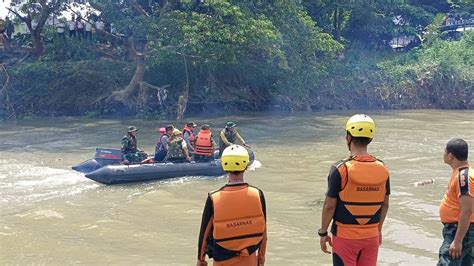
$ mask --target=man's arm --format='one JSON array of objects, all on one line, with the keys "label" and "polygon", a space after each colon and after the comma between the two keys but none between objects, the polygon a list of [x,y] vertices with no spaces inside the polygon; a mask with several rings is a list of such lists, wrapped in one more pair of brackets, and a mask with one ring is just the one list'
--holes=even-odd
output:
[{"label": "man's arm", "polygon": [[209,195],[206,201],[203,213],[198,242],[198,252],[197,265],[207,265],[206,260],[205,262],[207,244],[207,240],[211,233],[212,233],[213,215],[212,201],[210,196]]},{"label": "man's arm", "polygon": [[[337,203],[337,198],[333,198],[327,196],[324,203],[322,212],[321,225],[321,232],[327,232],[330,224],[334,216],[335,211]],[[320,237],[320,240],[321,250],[326,253],[330,254],[332,252],[328,251],[326,243],[329,243],[330,246],[332,246],[332,242],[330,237],[328,236],[322,236],[324,237]]]},{"label": "man's arm", "polygon": [[381,215],[378,228],[379,230],[379,245],[383,244],[382,243],[382,239],[381,234],[384,221],[388,212],[389,204],[389,195],[386,195],[383,203],[381,211]]},{"label": "man's arm", "polygon": [[240,141],[242,144],[242,145],[246,145],[245,141],[237,131],[235,131],[236,137],[236,139]]},{"label": "man's arm", "polygon": [[389,196],[391,193],[390,181],[390,177],[389,177],[386,182],[386,196],[385,196],[383,204],[381,208],[381,215],[379,223],[379,228],[378,228],[380,233],[379,238],[379,244],[382,244],[382,239],[381,235],[383,224],[388,212],[389,204]]},{"label": "man's arm", "polygon": [[[336,166],[332,166],[328,178],[328,189],[326,195],[325,201],[323,207],[321,218],[321,227],[320,229],[322,233],[327,232],[332,219],[333,219],[337,204],[337,198],[339,193],[341,189],[341,175]],[[320,242],[321,250],[326,253],[330,254],[332,252],[328,251],[326,243],[332,246],[331,236],[327,235],[327,236],[320,237]]]},{"label": "man's arm", "polygon": [[265,220],[265,230],[263,236],[262,242],[258,252],[258,266],[263,266],[265,262],[265,258],[267,242],[267,229],[266,222],[267,218],[266,213],[266,203],[265,198],[263,193],[264,192],[259,189],[260,199],[262,206],[262,210],[264,214]]}]

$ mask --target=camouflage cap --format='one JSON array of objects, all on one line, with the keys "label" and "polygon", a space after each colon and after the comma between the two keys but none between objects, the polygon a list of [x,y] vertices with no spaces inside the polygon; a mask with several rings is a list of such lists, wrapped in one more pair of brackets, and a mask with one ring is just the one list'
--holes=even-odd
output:
[{"label": "camouflage cap", "polygon": [[128,129],[128,133],[135,132],[139,130],[134,126],[129,126]]},{"label": "camouflage cap", "polygon": [[226,123],[226,128],[232,128],[236,127],[236,124],[233,122],[230,121]]}]

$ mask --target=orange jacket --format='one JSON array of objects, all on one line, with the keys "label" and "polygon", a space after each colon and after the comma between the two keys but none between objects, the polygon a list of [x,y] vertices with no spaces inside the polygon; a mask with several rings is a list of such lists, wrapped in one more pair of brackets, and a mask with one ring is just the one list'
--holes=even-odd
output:
[{"label": "orange jacket", "polygon": [[[460,212],[460,207],[459,198],[465,195],[474,198],[474,170],[467,165],[453,171],[449,183],[448,190],[445,195],[441,202],[439,210],[441,222],[446,223],[457,223],[459,218]],[[474,211],[470,218],[470,222],[474,224]]]},{"label": "orange jacket", "polygon": [[214,260],[214,265],[255,265],[264,263],[266,246],[266,210],[264,197],[262,191],[245,183],[238,184],[229,184],[214,192],[209,193],[203,215],[198,247],[198,260],[204,262],[206,254]]},{"label": "orange jacket", "polygon": [[211,138],[212,138],[212,132],[209,130],[202,130],[198,133],[197,138],[195,144],[195,154],[207,156],[213,156],[214,147],[213,146]]},{"label": "orange jacket", "polygon": [[378,236],[379,234],[378,227],[381,216],[382,207],[386,196],[389,192],[389,172],[382,162],[369,155],[370,156],[358,156],[352,157],[339,163],[336,167],[340,176],[340,189],[338,195],[336,210],[333,219],[332,233],[339,237],[350,239],[363,239]]}]

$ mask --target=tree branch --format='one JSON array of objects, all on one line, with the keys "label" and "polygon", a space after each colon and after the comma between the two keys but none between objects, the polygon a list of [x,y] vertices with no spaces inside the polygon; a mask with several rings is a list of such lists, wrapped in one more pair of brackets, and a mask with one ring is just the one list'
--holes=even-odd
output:
[{"label": "tree branch", "polygon": [[141,15],[142,15],[146,17],[150,17],[150,16],[146,10],[140,5],[138,3],[136,0],[129,0],[130,3],[135,10]]},{"label": "tree branch", "polygon": [[21,15],[19,13],[8,7],[6,9],[13,13],[14,14],[21,20],[26,23],[27,23],[28,19],[28,18]]}]

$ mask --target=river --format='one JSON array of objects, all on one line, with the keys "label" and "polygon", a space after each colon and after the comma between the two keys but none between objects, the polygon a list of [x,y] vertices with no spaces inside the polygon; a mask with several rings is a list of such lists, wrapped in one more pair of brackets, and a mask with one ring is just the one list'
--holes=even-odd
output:
[{"label": "river", "polygon": [[[73,171],[70,167],[91,157],[96,147],[118,147],[128,124],[139,127],[139,146],[151,154],[156,138],[156,127],[166,125],[166,121],[59,118],[55,119],[40,119],[0,124],[0,264],[93,264],[97,265],[116,264],[195,265],[198,233],[207,192],[221,187],[227,180],[223,177],[210,178],[192,177],[137,184],[108,186],[96,183]],[[268,235],[267,265],[322,265],[331,263],[331,257],[321,252],[316,231],[320,226],[321,210],[327,183],[327,174],[331,164],[348,156],[344,140],[344,125],[351,112],[328,112],[284,115],[251,114],[242,116],[195,120],[198,124],[209,123],[215,132],[229,120],[236,121],[240,132],[252,147],[261,166],[246,174],[247,181],[263,190],[267,199]],[[394,265],[435,265],[441,241],[441,225],[438,218],[438,205],[446,189],[451,170],[442,160],[443,150],[447,141],[454,136],[466,139],[471,146],[471,158],[474,145],[474,111],[409,110],[401,111],[369,112],[376,122],[378,131],[370,149],[371,153],[384,160],[391,172],[391,204],[383,232],[384,237],[379,256],[379,263]],[[434,184],[414,187],[416,181],[434,179]]]}]

